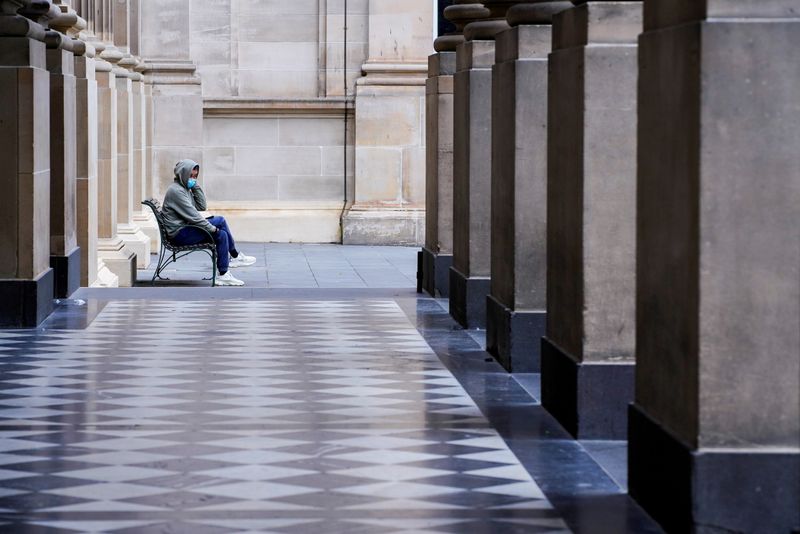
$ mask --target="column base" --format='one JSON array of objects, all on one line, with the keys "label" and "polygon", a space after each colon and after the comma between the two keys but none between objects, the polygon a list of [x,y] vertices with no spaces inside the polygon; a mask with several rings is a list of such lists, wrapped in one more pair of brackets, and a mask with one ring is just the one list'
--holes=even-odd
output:
[{"label": "column base", "polygon": [[133,215],[133,221],[150,240],[151,253],[160,249],[161,238],[157,223],[152,213],[142,211]]},{"label": "column base", "polygon": [[81,284],[81,250],[78,246],[66,256],[62,256],[50,255],[50,266],[54,272],[54,298],[67,298],[79,288]]},{"label": "column base", "polygon": [[452,266],[449,271],[450,277],[449,285],[450,295],[450,314],[463,328],[486,328],[486,299],[490,290],[490,277],[467,277]]},{"label": "column base", "polygon": [[342,242],[346,245],[390,245],[421,246],[424,241],[425,211],[417,209],[363,209],[353,208],[342,217]]},{"label": "column base", "polygon": [[800,451],[772,452],[750,448],[746,450],[692,450],[655,421],[639,406],[632,404],[629,408],[628,478],[630,495],[668,532],[690,532],[705,533],[728,532],[789,532],[800,528],[800,480],[797,475],[800,471]]},{"label": "column base", "polygon": [[624,440],[627,436],[627,406],[634,399],[635,365],[634,361],[619,363],[580,362],[543,337],[541,341],[541,380],[542,404],[575,439],[595,439]]},{"label": "column base", "polygon": [[508,372],[527,373],[539,373],[541,368],[541,339],[545,335],[546,319],[546,311],[514,311],[507,307],[490,294],[486,300],[486,349]]},{"label": "column base", "polygon": [[118,224],[118,237],[122,240],[126,247],[136,255],[136,267],[140,269],[145,269],[150,266],[151,256],[151,240],[141,230],[137,225],[131,224]]},{"label": "column base", "polygon": [[53,269],[47,269],[36,280],[18,280],[14,279],[0,280],[0,302],[4,302],[0,309],[0,328],[35,328],[52,313],[54,306],[53,301],[55,278]]},{"label": "column base", "polygon": [[425,291],[433,297],[443,297],[445,298],[449,296],[449,270],[453,262],[452,254],[437,254],[424,247],[421,252],[422,256],[422,286]]},{"label": "column base", "polygon": [[119,277],[109,270],[103,260],[98,260],[97,278],[91,287],[105,287],[103,288],[119,287]]},{"label": "column base", "polygon": [[98,258],[103,261],[110,272],[118,277],[118,287],[133,287],[136,281],[137,267],[136,254],[126,247],[121,239],[117,238],[115,239],[103,239],[99,240],[98,249]]}]

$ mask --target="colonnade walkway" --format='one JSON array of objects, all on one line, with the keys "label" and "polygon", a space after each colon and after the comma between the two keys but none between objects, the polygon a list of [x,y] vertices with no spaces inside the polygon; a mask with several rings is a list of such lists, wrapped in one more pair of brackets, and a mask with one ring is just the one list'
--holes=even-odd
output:
[{"label": "colonnade walkway", "polygon": [[[509,375],[482,350],[481,331],[463,331],[449,316],[445,301],[420,297],[411,283],[397,288],[276,288],[243,297],[239,288],[135,288],[127,290],[82,290],[83,301],[65,301],[39,329],[0,331],[0,532],[189,532],[196,534],[231,532],[328,533],[451,532],[660,532],[624,491],[624,468],[596,453],[602,449],[619,451],[619,444],[576,442],[538,405],[535,375]],[[397,249],[398,265],[415,261],[414,249]],[[348,251],[329,247],[331,257]]]}]

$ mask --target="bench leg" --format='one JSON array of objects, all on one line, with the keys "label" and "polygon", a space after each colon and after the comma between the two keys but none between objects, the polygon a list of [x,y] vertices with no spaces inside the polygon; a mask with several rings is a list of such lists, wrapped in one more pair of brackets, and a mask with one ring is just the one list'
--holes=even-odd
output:
[{"label": "bench leg", "polygon": [[160,280],[170,280],[161,276],[162,270],[169,264],[169,260],[166,257],[165,251],[165,247],[162,245],[159,256],[159,260],[152,279],[151,282],[153,286],[157,277]]}]

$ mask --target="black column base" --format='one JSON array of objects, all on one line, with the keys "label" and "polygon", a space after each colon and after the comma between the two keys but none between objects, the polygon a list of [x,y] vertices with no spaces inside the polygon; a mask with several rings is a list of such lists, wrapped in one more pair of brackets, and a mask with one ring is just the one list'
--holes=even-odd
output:
[{"label": "black column base", "polygon": [[630,495],[668,532],[718,533],[727,532],[789,532],[800,528],[800,452],[763,452],[753,448],[741,451],[727,450],[700,451],[694,450],[666,430],[634,403],[629,408],[628,478]]},{"label": "black column base", "polygon": [[450,275],[450,314],[463,328],[486,328],[486,298],[490,290],[490,278],[467,277],[452,266],[449,271]]},{"label": "black column base", "polygon": [[81,269],[81,259],[80,248],[76,247],[72,252],[65,256],[50,255],[50,265],[54,272],[55,281],[54,284],[54,298],[67,298],[80,287]]},{"label": "black column base", "polygon": [[437,254],[424,247],[421,252],[422,258],[422,286],[423,290],[433,297],[449,297],[449,280],[450,276],[449,271],[453,260],[451,254]]},{"label": "black column base", "polygon": [[3,304],[0,308],[0,328],[32,328],[37,326],[53,312],[54,277],[53,269],[48,269],[35,280],[0,280],[0,300]]},{"label": "black column base", "polygon": [[596,362],[580,362],[543,337],[541,341],[541,378],[542,404],[572,436],[578,439],[595,439],[624,440],[627,436],[627,407],[634,397],[635,367],[634,362],[608,364]]},{"label": "black column base", "polygon": [[528,311],[514,311],[507,307],[490,294],[486,300],[486,349],[508,372],[529,373],[539,373],[541,366],[541,340],[545,333],[546,321],[546,312]]}]

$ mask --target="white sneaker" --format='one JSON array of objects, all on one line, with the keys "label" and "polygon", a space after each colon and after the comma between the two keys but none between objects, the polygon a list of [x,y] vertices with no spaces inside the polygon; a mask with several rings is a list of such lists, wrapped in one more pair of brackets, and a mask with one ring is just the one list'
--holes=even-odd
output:
[{"label": "white sneaker", "polygon": [[245,286],[244,282],[236,278],[229,271],[222,275],[218,275],[216,278],[216,286]]},{"label": "white sneaker", "polygon": [[256,258],[239,252],[239,256],[236,258],[231,258],[229,263],[229,267],[232,268],[243,267],[252,265],[256,263]]}]

